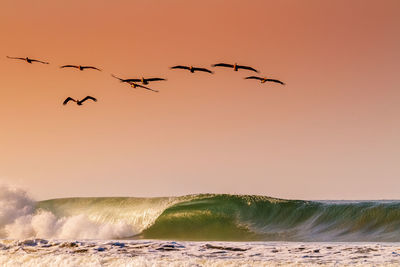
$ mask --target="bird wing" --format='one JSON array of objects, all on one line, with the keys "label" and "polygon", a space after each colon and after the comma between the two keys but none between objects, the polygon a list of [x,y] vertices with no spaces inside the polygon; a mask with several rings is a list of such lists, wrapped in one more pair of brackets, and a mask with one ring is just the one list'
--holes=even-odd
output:
[{"label": "bird wing", "polygon": [[255,76],[249,76],[243,79],[251,79],[262,80],[262,78]]},{"label": "bird wing", "polygon": [[226,67],[233,68],[234,66],[230,64],[222,63],[218,63],[211,66],[216,67]]},{"label": "bird wing", "polygon": [[205,68],[198,68],[196,67],[192,69],[195,71],[200,71],[207,72],[212,74],[213,72]]},{"label": "bird wing", "polygon": [[130,83],[133,82],[139,82],[142,80],[140,79],[125,79],[122,81]]},{"label": "bird wing", "polygon": [[80,101],[82,103],[87,100],[94,100],[92,101],[97,102],[97,99],[91,96],[86,96],[85,98]]},{"label": "bird wing", "polygon": [[111,76],[121,81],[122,82],[124,82],[124,79],[118,77],[112,74],[111,75]]},{"label": "bird wing", "polygon": [[167,79],[161,78],[149,78],[144,80],[151,81],[164,81]]},{"label": "bird wing", "polygon": [[7,56],[7,58],[11,59],[15,59],[26,60],[25,58],[15,57],[11,57]]},{"label": "bird wing", "polygon": [[251,67],[247,66],[237,65],[238,70],[239,69],[243,69],[250,70],[255,72],[259,72],[257,70]]},{"label": "bird wing", "polygon": [[139,82],[142,80],[140,79],[123,79],[116,76],[112,74],[110,75],[115,78],[120,80],[121,82],[125,82],[129,83],[134,82]]},{"label": "bird wing", "polygon": [[79,68],[79,66],[73,65],[62,65],[64,66],[60,66],[60,68],[70,68],[68,67],[75,68]]},{"label": "bird wing", "polygon": [[266,79],[266,81],[271,82],[279,83],[280,84],[285,85],[285,83],[279,80],[275,79]]},{"label": "bird wing", "polygon": [[32,62],[36,62],[44,64],[49,64],[49,62],[40,61],[40,60],[31,59]]},{"label": "bird wing", "polygon": [[176,66],[171,67],[171,69],[185,69],[189,70],[190,68],[186,66],[178,65]]},{"label": "bird wing", "polygon": [[92,69],[96,70],[101,71],[101,69],[91,66],[82,66],[82,69]]},{"label": "bird wing", "polygon": [[156,90],[140,85],[138,84],[135,85],[138,87],[143,88],[151,91],[158,92],[160,91]]},{"label": "bird wing", "polygon": [[76,102],[76,100],[70,97],[69,97],[65,99],[63,103],[63,105],[66,105],[69,101],[73,101]]}]

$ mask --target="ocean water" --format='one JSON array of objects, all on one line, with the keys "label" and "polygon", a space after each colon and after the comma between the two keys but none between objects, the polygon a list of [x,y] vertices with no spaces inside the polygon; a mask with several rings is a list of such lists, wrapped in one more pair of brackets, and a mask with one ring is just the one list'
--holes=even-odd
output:
[{"label": "ocean water", "polygon": [[187,266],[279,266],[400,266],[400,246],[395,243],[324,243],[274,242],[258,242],[178,241],[141,240],[57,240],[30,239],[26,240],[0,240],[0,266],[72,266],[150,266],[157,267],[172,266],[176,267]]},{"label": "ocean water", "polygon": [[279,199],[264,196],[242,195],[208,194],[153,198],[114,197],[92,198],[70,198],[34,201],[22,190],[0,187],[0,266],[172,266],[265,266],[288,265],[299,266],[321,265],[400,266],[400,219],[400,201],[312,201]]},{"label": "ocean water", "polygon": [[31,238],[76,239],[157,239],[203,241],[282,241],[305,242],[400,242],[400,201],[311,201],[278,199],[263,196],[208,194],[160,198],[127,198],[123,197],[101,198],[72,198],[56,199],[36,202],[29,198],[24,191],[0,188],[0,238],[22,239]]}]

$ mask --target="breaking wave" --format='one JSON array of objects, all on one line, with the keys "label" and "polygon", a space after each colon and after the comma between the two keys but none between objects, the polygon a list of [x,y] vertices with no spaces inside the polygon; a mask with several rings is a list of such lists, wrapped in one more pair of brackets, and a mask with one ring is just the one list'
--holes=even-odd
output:
[{"label": "breaking wave", "polygon": [[105,198],[70,198],[49,200],[37,202],[28,197],[24,191],[3,186],[0,190],[0,238],[11,238],[15,239],[32,238],[77,239],[117,239],[140,238],[153,239],[242,241],[246,240],[279,241],[369,241],[396,242],[400,241],[400,201],[308,201],[279,199],[261,196],[212,194],[192,195],[177,197],[151,198],[115,197]]}]

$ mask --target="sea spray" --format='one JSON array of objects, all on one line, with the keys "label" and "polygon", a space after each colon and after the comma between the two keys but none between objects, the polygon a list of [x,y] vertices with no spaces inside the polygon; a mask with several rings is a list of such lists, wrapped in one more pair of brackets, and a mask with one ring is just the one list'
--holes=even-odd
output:
[{"label": "sea spray", "polygon": [[[26,192],[20,189],[15,188],[11,188],[5,185],[1,185],[0,188],[0,237],[9,237],[10,235],[9,230],[7,230],[7,227],[11,227],[15,224],[24,224],[24,217],[28,216],[34,212],[34,208],[35,202],[27,196]],[[23,233],[25,228],[23,227],[18,229],[18,235],[25,235],[28,233]]]},{"label": "sea spray", "polygon": [[[98,239],[127,238],[137,234],[154,221],[165,208],[171,202],[169,198],[160,198],[158,202],[154,199],[147,199],[123,198],[85,198],[59,199],[50,201],[36,202],[29,197],[25,191],[5,186],[0,186],[0,238],[22,239],[27,238],[88,239]],[[145,207],[144,203],[149,203],[156,202],[153,209],[149,206]]]}]

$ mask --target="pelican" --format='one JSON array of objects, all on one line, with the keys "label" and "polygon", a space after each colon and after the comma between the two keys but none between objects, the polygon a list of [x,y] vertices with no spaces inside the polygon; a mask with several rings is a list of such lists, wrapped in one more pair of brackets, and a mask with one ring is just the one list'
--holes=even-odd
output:
[{"label": "pelican", "polygon": [[80,70],[81,71],[85,69],[92,69],[100,71],[102,70],[92,66],[71,65],[62,65],[64,66],[60,66],[60,68],[76,68]]},{"label": "pelican", "polygon": [[32,62],[36,62],[44,64],[49,64],[49,62],[45,62],[38,60],[33,59],[26,57],[27,58],[15,57],[11,57],[7,56],[7,58],[12,59],[24,60],[25,61],[28,63],[32,64]]},{"label": "pelican", "polygon": [[63,105],[65,105],[70,101],[76,102],[77,105],[81,105],[87,100],[94,100],[92,101],[97,102],[97,99],[91,96],[86,96],[84,99],[80,100],[76,100],[70,97],[66,98],[63,103]]},{"label": "pelican", "polygon": [[137,87],[141,88],[155,92],[159,92],[160,91],[156,90],[140,85],[133,82],[128,82],[132,88],[137,88]]},{"label": "pelican", "polygon": [[261,83],[269,82],[273,82],[278,83],[284,85],[285,85],[285,83],[279,80],[275,79],[271,79],[263,77],[251,76],[247,77],[243,79],[251,79],[260,80]]},{"label": "pelican", "polygon": [[201,68],[190,66],[191,67],[187,66],[178,65],[176,66],[171,67],[171,69],[184,69],[188,70],[192,73],[196,72],[194,71],[199,71],[206,72],[212,74],[213,74],[213,72],[205,68]]},{"label": "pelican", "polygon": [[234,71],[238,71],[239,69],[243,69],[250,70],[255,72],[259,72],[257,70],[251,67],[247,66],[239,65],[235,63],[234,65],[230,64],[223,63],[220,63],[212,65],[214,67],[224,67],[233,68]]},{"label": "pelican", "polygon": [[121,82],[125,82],[129,83],[133,82],[133,83],[138,82],[142,82],[142,84],[146,85],[150,83],[148,82],[159,81],[166,81],[166,79],[162,78],[146,78],[142,77],[139,79],[122,79],[118,77],[114,76],[116,75],[111,74],[111,76],[115,78],[120,80]]}]

